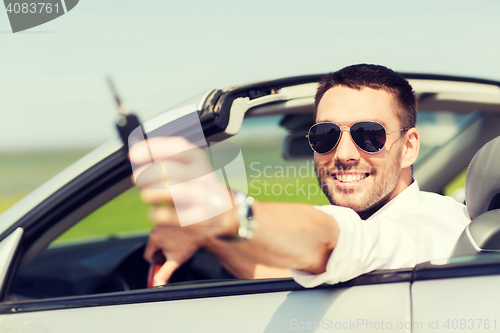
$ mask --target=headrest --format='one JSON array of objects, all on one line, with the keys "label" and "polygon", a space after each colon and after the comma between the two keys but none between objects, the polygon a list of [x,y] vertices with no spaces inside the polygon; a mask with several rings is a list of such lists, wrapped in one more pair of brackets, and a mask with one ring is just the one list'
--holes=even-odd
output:
[{"label": "headrest", "polygon": [[466,203],[470,217],[473,219],[482,214],[491,210],[500,208],[500,136],[485,144],[475,155],[469,165],[466,176],[465,181]]}]

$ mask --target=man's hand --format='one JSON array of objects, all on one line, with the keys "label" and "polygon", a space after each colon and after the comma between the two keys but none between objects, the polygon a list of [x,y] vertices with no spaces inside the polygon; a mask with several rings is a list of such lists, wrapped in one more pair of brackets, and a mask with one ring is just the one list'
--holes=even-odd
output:
[{"label": "man's hand", "polygon": [[[181,229],[176,231],[186,242],[173,243],[173,240],[164,241],[159,237],[150,241],[148,256],[156,249],[161,248],[167,253],[167,267],[161,269],[165,277],[172,272],[208,240],[212,240],[220,236],[234,236],[238,228],[238,215],[232,204],[230,191],[218,181],[204,152],[182,138],[153,138],[149,143],[155,162],[161,163],[165,174],[158,167],[154,173],[145,171],[136,178],[142,177],[137,185],[142,188],[141,195],[143,201],[150,204],[167,203],[167,206],[157,206],[152,210],[151,219],[160,226]],[[334,218],[308,204],[268,203],[257,201],[251,206],[258,225],[252,239],[246,242],[232,242],[226,244],[251,262],[258,263],[273,267],[300,269],[318,274],[325,271],[328,259],[337,243],[340,229]],[[151,163],[148,151],[133,146],[130,151],[130,161],[137,165]],[[175,262],[169,264],[168,252],[173,253]],[[179,244],[179,249],[173,250],[175,244]],[[163,282],[163,278],[156,283]]]},{"label": "man's hand", "polygon": [[[134,180],[137,186],[141,188],[141,196],[144,202],[151,204],[167,203],[170,207],[156,207],[150,216],[155,223],[176,227],[185,226],[191,229],[195,229],[204,234],[214,236],[231,232],[235,227],[223,222],[231,222],[221,217],[234,208],[232,196],[226,186],[220,183],[204,151],[186,140],[178,137],[168,138],[160,137],[148,139],[150,153],[145,147],[143,142],[135,145],[130,149],[130,160],[134,164],[143,166],[134,171]],[[150,152],[156,162],[151,166]]]},{"label": "man's hand", "polygon": [[195,233],[190,232],[184,228],[172,227],[158,225],[153,227],[145,250],[144,257],[147,261],[151,262],[156,251],[161,250],[167,259],[165,263],[159,270],[154,277],[154,286],[166,284],[175,270],[179,267],[186,261],[193,256],[200,247],[204,246],[206,242],[206,238]]},{"label": "man's hand", "polygon": [[236,220],[235,213],[231,203],[230,191],[218,181],[204,151],[182,138],[154,138],[147,141],[157,165],[162,167],[151,167],[150,153],[144,149],[144,142],[132,147],[130,151],[130,159],[132,163],[143,166],[135,170],[133,179],[142,190],[140,194],[142,199],[145,203],[153,205],[150,215],[150,219],[157,224],[152,230],[144,255],[145,259],[151,262],[154,254],[158,250],[162,250],[167,260],[155,276],[155,285],[161,285],[166,283],[174,271],[187,260],[200,248],[206,244],[208,237],[228,233],[235,233],[231,227],[231,220]]}]

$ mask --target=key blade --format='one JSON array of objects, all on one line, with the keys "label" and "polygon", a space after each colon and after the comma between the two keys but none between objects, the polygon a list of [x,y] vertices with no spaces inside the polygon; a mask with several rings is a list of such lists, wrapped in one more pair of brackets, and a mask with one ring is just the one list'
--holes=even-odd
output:
[{"label": "key blade", "polygon": [[113,81],[111,77],[109,75],[107,78],[108,86],[109,86],[114,98],[118,108],[119,113],[124,116],[128,114],[127,110],[126,109],[119,96]]}]

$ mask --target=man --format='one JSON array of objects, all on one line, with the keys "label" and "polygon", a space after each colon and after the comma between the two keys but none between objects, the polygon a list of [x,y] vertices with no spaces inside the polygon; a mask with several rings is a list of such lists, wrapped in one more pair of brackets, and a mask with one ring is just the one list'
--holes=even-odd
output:
[{"label": "man", "polygon": [[[314,159],[320,185],[332,204],[321,207],[303,204],[269,203],[256,201],[251,204],[251,210],[258,226],[254,228],[244,225],[254,236],[245,241],[227,241],[222,239],[234,237],[245,219],[237,207],[202,222],[180,228],[174,207],[158,206],[152,210],[151,219],[158,224],[152,231],[145,256],[149,261],[156,250],[161,249],[168,260],[156,276],[155,284],[164,284],[174,270],[200,248],[204,248],[215,255],[225,267],[237,277],[255,278],[287,275],[286,269],[290,269],[296,281],[307,287],[348,280],[371,270],[411,267],[421,262],[448,257],[458,237],[469,221],[465,207],[452,199],[435,194],[420,192],[412,176],[412,165],[417,158],[419,150],[419,135],[415,128],[416,114],[416,101],[411,86],[402,76],[382,66],[361,64],[347,67],[326,77],[320,83],[315,99],[315,124],[309,132],[309,141],[315,153]],[[212,182],[185,189],[186,204],[178,207],[188,213],[195,213],[214,189],[222,194],[227,189],[221,184]],[[191,143],[178,138],[159,138],[149,143],[161,148],[164,158],[192,147]],[[155,190],[143,189],[140,194],[147,204],[172,203],[172,194],[167,190]],[[188,160],[171,160],[171,167],[183,169],[206,164],[201,158]],[[150,158],[134,147],[130,151],[131,161],[138,164],[147,162]],[[151,179],[151,185],[164,179]]]}]

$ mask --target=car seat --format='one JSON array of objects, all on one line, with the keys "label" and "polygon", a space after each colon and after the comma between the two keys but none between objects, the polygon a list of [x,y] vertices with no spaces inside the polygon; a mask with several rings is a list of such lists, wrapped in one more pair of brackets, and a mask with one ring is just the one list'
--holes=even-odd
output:
[{"label": "car seat", "polygon": [[474,255],[480,253],[500,252],[500,136],[485,144],[475,155],[469,165],[465,180],[466,204],[468,212],[472,221],[464,230],[459,239],[452,253],[452,257],[470,255]]}]

